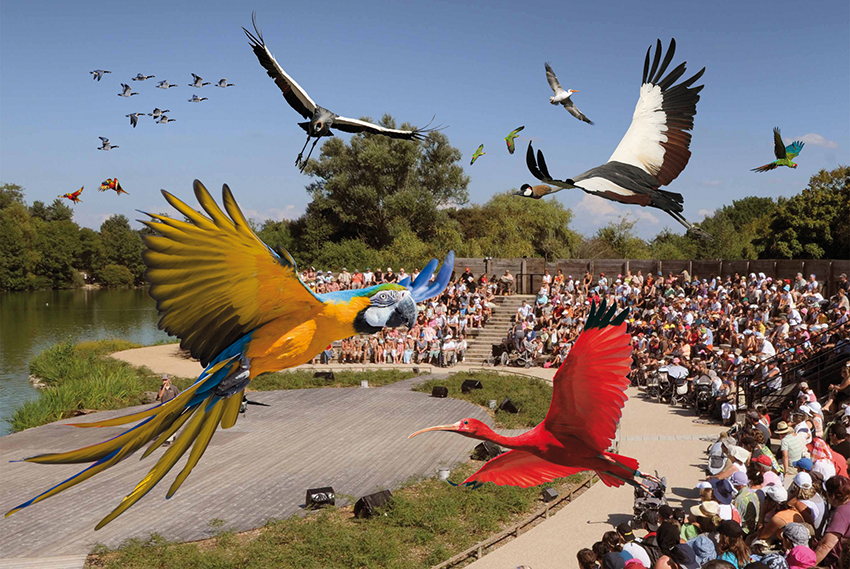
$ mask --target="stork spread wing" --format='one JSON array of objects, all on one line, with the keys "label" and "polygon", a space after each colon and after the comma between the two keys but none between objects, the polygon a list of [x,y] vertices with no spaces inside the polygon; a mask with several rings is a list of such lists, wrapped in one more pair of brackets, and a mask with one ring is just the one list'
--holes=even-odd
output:
[{"label": "stork spread wing", "polygon": [[781,160],[786,159],[787,155],[787,151],[785,145],[782,140],[780,130],[777,126],[773,131],[774,135],[774,152],[777,159]]},{"label": "stork spread wing", "polygon": [[627,397],[625,391],[630,382],[628,377],[631,361],[631,347],[624,322],[629,310],[624,310],[615,317],[616,304],[608,309],[604,299],[598,308],[593,304],[583,330],[553,380],[553,398],[547,415],[544,421],[545,428],[563,443],[568,444],[571,437],[580,437],[590,446],[600,451],[607,449],[614,436]]},{"label": "stork spread wing", "polygon": [[698,94],[704,86],[691,87],[704,73],[705,67],[690,78],[677,85],[673,84],[686,72],[686,62],[682,63],[663,78],[675,52],[675,40],[671,39],[666,56],[659,67],[663,47],[659,39],[650,69],[650,47],[646,54],[640,95],[630,127],[609,160],[629,164],[643,170],[657,179],[661,185],[666,185],[673,181],[687,165],[691,154],[689,147],[697,103],[700,98]]},{"label": "stork spread wing", "polygon": [[265,45],[262,35],[258,29],[254,15],[251,16],[256,36],[243,27],[243,30],[248,37],[251,46],[260,63],[282,92],[284,97],[290,106],[305,118],[310,119],[317,107],[315,103],[301,86],[283,70]]},{"label": "stork spread wing", "polygon": [[555,95],[556,96],[566,91],[562,87],[557,77],[551,67],[548,61],[545,65],[547,80]]},{"label": "stork spread wing", "polygon": [[223,212],[203,185],[195,179],[194,193],[209,217],[203,215],[166,191],[162,192],[168,202],[190,221],[183,221],[156,214],[147,214],[153,220],[142,222],[158,234],[143,237],[147,248],[142,254],[148,268],[144,276],[151,283],[150,294],[156,301],[161,318],[158,327],[181,338],[181,347],[187,350],[205,366],[223,350],[245,334],[265,323],[281,317],[306,320],[312,311],[320,307],[321,302],[300,280],[295,262],[286,251],[273,252],[251,229],[227,185],[223,185],[223,202],[228,215]]},{"label": "stork spread wing", "polygon": [[507,485],[525,488],[536,486],[553,480],[571,475],[586,469],[579,467],[571,467],[558,465],[545,460],[525,451],[517,450],[510,450],[490,460],[480,469],[461,484],[479,486],[487,482],[492,482],[498,485]]}]

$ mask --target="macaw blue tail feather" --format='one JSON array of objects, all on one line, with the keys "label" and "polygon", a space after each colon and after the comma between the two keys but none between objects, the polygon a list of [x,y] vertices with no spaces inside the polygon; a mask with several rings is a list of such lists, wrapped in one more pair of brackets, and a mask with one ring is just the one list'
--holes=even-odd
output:
[{"label": "macaw blue tail feather", "polygon": [[106,441],[68,452],[44,454],[25,458],[25,461],[45,464],[94,463],[82,471],[6,513],[6,518],[21,509],[41,501],[90,478],[133,454],[143,446],[151,442],[141,458],[148,456],[187,423],[175,441],[161,457],[145,477],[95,529],[100,529],[126,510],[151,490],[171,469],[185,452],[192,446],[188,461],[168,491],[167,498],[171,497],[183,483],[204,453],[217,427],[229,428],[235,424],[244,391],[245,366],[241,360],[241,348],[247,343],[246,339],[233,345],[205,370],[193,385],[170,401],[139,412],[112,419],[90,423],[73,424],[78,427],[109,427],[142,421],[124,432]]}]

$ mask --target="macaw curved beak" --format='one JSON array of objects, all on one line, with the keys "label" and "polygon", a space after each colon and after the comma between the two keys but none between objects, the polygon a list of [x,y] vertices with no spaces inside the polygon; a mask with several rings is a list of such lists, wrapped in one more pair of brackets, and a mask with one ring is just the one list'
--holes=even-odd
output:
[{"label": "macaw curved beak", "polygon": [[424,429],[415,432],[408,437],[409,439],[414,437],[422,433],[432,431],[458,431],[461,426],[461,421],[455,423],[446,425],[434,426]]},{"label": "macaw curved beak", "polygon": [[416,321],[418,311],[417,306],[411,295],[408,292],[396,305],[394,311],[387,320],[386,327],[399,327],[404,325],[411,329]]}]

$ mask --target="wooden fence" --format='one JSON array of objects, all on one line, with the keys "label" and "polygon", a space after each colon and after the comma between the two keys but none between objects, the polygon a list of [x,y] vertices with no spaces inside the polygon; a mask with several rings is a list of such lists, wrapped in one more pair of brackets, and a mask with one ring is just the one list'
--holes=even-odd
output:
[{"label": "wooden fence", "polygon": [[643,260],[621,259],[563,259],[549,262],[541,258],[489,258],[455,258],[455,275],[461,274],[468,266],[475,277],[484,273],[497,279],[508,269],[515,278],[516,291],[521,294],[535,294],[539,289],[546,269],[554,276],[560,268],[565,275],[580,279],[589,271],[597,280],[600,272],[604,272],[611,282],[619,274],[625,274],[629,271],[636,275],[639,270],[645,274],[679,274],[685,269],[692,277],[705,278],[719,275],[723,277],[737,273],[743,276],[753,273],[762,273],[775,279],[789,279],[793,282],[798,272],[808,279],[808,274],[815,274],[819,283],[825,287],[825,297],[835,293],[839,274],[850,273],[850,260],[713,260]]}]

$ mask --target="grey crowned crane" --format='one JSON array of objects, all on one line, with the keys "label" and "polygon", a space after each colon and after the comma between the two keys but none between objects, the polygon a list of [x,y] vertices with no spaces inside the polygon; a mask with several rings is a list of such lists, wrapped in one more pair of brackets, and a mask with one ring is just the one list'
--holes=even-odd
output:
[{"label": "grey crowned crane", "polygon": [[[422,140],[426,134],[436,129],[418,128],[411,130],[392,129],[361,120],[340,116],[316,104],[299,84],[283,70],[265,45],[261,32],[258,30],[255,18],[251,16],[256,36],[243,27],[243,29],[259,62],[281,91],[288,104],[308,121],[298,124],[308,135],[304,146],[298,156],[295,163],[303,171],[318,141],[323,137],[334,136],[331,128],[350,133],[368,133],[382,135],[397,139],[414,140]],[[302,161],[303,152],[311,138],[315,139],[306,159]]]},{"label": "grey crowned crane", "polygon": [[569,90],[564,90],[548,61],[545,65],[547,80],[555,95],[549,98],[552,105],[561,105],[571,114],[578,119],[591,125],[595,124],[583,114],[579,110],[571,99],[571,95],[580,91],[571,89]]},{"label": "grey crowned crane", "polygon": [[122,93],[119,93],[118,96],[127,97],[129,97],[133,95],[137,95],[140,93],[135,92],[131,92],[131,88],[129,85],[121,83],[123,89]]},{"label": "grey crowned crane", "polygon": [[202,77],[195,75],[197,74],[191,73],[193,77],[193,83],[189,84],[189,86],[199,88],[203,86],[211,84],[208,82],[203,82],[203,81]]},{"label": "grey crowned crane", "polygon": [[216,85],[217,87],[224,88],[236,85],[229,83],[228,84],[226,78],[222,78]]},{"label": "grey crowned crane", "polygon": [[108,151],[115,148],[119,148],[119,146],[110,144],[110,142],[108,138],[103,137],[99,137],[102,142],[102,146],[97,149],[100,150]]},{"label": "grey crowned crane", "polygon": [[163,89],[167,89],[179,86],[176,84],[171,84],[166,80],[158,82],[158,83],[156,87],[159,88]]},{"label": "grey crowned crane", "polygon": [[152,78],[156,77],[152,75],[148,76],[138,72],[137,76],[132,78],[133,81],[144,81],[151,78]]},{"label": "grey crowned crane", "polygon": [[103,75],[103,74],[112,73],[111,71],[110,71],[98,69],[97,70],[91,71],[90,72],[93,76],[93,80],[95,80],[100,81]]},{"label": "grey crowned crane", "polygon": [[[704,74],[705,68],[677,85],[673,85],[686,71],[685,61],[663,77],[675,53],[675,40],[671,39],[667,53],[661,63],[662,45],[658,39],[655,54],[650,66],[651,45],[646,54],[640,96],[629,128],[608,162],[569,179],[557,180],[550,175],[542,153],[538,149],[536,161],[531,142],[527,151],[527,164],[530,171],[537,179],[558,187],[550,193],[565,189],[581,189],[587,193],[621,203],[653,207],[663,210],[688,229],[707,237],[706,233],[695,227],[682,216],[683,195],[658,188],[671,183],[685,168],[691,155],[689,147],[699,93],[705,86],[690,87]],[[544,196],[525,183],[519,195],[538,199]]]}]

